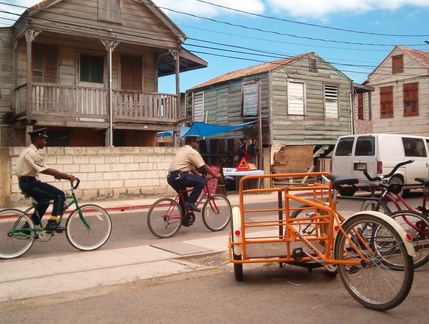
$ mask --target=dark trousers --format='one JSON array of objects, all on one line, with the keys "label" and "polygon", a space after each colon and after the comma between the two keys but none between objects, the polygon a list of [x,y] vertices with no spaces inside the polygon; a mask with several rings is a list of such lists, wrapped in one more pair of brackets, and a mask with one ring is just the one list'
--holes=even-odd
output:
[{"label": "dark trousers", "polygon": [[195,203],[200,195],[205,185],[205,180],[203,177],[196,175],[178,171],[173,171],[168,174],[167,179],[168,184],[177,192],[179,193],[180,190],[185,190],[189,187],[193,187],[192,191],[189,196],[187,192],[184,193],[184,198],[186,202],[191,203]]},{"label": "dark trousers", "polygon": [[37,209],[38,217],[34,213],[32,216],[33,221],[36,225],[40,225],[39,217],[42,218],[49,206],[49,201],[53,200],[52,216],[57,216],[63,214],[64,204],[66,199],[64,192],[54,186],[43,182],[32,177],[21,177],[19,180],[19,186],[22,191],[27,194],[34,198],[38,203],[42,203]]}]

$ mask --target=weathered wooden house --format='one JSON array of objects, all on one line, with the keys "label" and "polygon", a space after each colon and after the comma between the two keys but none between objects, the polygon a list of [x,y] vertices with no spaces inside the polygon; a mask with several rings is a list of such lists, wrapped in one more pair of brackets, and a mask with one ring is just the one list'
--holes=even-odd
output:
[{"label": "weathered wooden house", "polygon": [[352,81],[345,75],[324,60],[315,53],[311,52],[266,63],[227,73],[187,90],[186,95],[187,114],[193,116],[194,120],[221,125],[232,125],[255,120],[252,124],[236,131],[216,135],[217,138],[236,138],[256,141],[259,155],[255,160],[258,168],[272,173],[297,172],[306,172],[316,165],[315,157],[322,156],[332,148],[338,136],[352,133]]},{"label": "weathered wooden house", "polygon": [[[206,67],[208,63],[182,47],[187,36],[150,0],[46,0],[26,10],[12,27],[0,28],[1,47],[0,146],[26,145],[26,132],[33,128],[48,127],[51,135],[50,145],[73,146],[154,146],[156,142],[156,132],[179,128],[180,72]],[[176,75],[176,88],[170,93],[158,93],[158,79],[167,75]]]},{"label": "weathered wooden house", "polygon": [[429,53],[401,46],[396,46],[389,54],[371,73],[363,85],[368,91],[358,92],[355,98],[355,106],[354,117],[356,134],[373,133],[397,133],[414,135],[429,136]]}]

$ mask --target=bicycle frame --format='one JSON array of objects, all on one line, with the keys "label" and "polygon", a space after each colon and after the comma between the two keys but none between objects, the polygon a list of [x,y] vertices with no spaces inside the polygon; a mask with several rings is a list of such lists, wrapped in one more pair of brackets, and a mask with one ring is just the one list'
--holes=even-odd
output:
[{"label": "bicycle frame", "polygon": [[[65,210],[73,205],[75,206],[75,210],[79,210],[79,216],[85,226],[89,229],[89,224],[87,223],[80,210],[80,207],[74,191],[75,188],[71,187],[71,194],[65,196],[67,202],[65,206],[63,215],[60,215],[57,221],[61,224],[64,214],[71,213]],[[45,228],[42,226],[37,226],[36,223],[34,228],[16,228],[20,221],[21,221],[22,217],[19,217],[12,230],[10,235],[25,237],[29,235],[33,235],[34,236],[38,234],[35,232],[43,232]],[[37,212],[37,207],[45,205],[50,205],[54,202],[50,201],[37,202],[33,200],[32,205],[22,212],[26,215],[31,217],[31,215],[35,211],[37,216],[39,217],[39,223],[41,224],[40,217]]]},{"label": "bicycle frame", "polygon": [[[229,259],[235,263],[258,263],[262,262],[303,263],[316,260],[316,266],[321,266],[333,264],[344,264],[359,265],[368,260],[356,249],[361,259],[335,260],[332,254],[336,234],[341,230],[345,236],[345,233],[340,225],[346,219],[336,211],[336,203],[335,196],[331,195],[332,190],[332,184],[327,185],[320,183],[314,183],[311,187],[307,186],[263,189],[253,189],[243,190],[243,181],[260,178],[278,177],[278,175],[266,175],[262,176],[246,176],[241,179],[239,193],[240,199],[241,223],[239,227],[233,226],[233,236],[230,240]],[[277,191],[279,207],[275,208],[251,210],[245,208],[244,195],[254,193],[268,193]],[[291,207],[291,201],[310,206],[304,209],[312,209],[322,211],[327,214],[311,217],[289,218],[292,211],[300,209]],[[279,216],[278,220],[246,221],[247,216],[253,213],[272,213],[277,212]],[[279,235],[270,234],[266,236],[253,236],[247,232],[250,228],[279,228]],[[316,227],[316,231],[308,235],[300,233],[296,226],[310,224]],[[258,255],[258,249],[262,244],[266,245],[265,254],[270,254],[269,248],[274,249],[271,255]],[[232,253],[238,247],[241,251],[241,260],[234,259]],[[307,192],[311,200],[298,197],[297,192]],[[304,177],[310,174],[303,174],[294,174],[282,175],[282,177]],[[359,242],[367,246],[360,234],[356,233]],[[310,175],[319,177],[329,174],[320,172]],[[303,252],[301,256],[296,255],[305,248],[311,252]],[[285,206],[280,206],[283,199]],[[286,234],[282,233],[285,227]],[[354,242],[349,243],[355,247]]]}]

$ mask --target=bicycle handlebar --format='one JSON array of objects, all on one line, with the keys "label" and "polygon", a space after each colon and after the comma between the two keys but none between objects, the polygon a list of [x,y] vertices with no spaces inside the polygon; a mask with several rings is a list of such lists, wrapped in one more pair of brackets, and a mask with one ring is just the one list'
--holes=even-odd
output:
[{"label": "bicycle handlebar", "polygon": [[381,181],[385,178],[389,178],[396,172],[398,168],[404,165],[409,164],[414,162],[414,160],[409,160],[407,161],[401,162],[396,165],[388,174],[380,176],[372,177],[367,173],[367,170],[364,170],[363,172],[367,179],[371,181]]},{"label": "bicycle handlebar", "polygon": [[78,188],[78,187],[80,183],[80,179],[79,178],[75,178],[75,180],[76,180],[74,185],[72,185],[72,188],[73,190]]}]

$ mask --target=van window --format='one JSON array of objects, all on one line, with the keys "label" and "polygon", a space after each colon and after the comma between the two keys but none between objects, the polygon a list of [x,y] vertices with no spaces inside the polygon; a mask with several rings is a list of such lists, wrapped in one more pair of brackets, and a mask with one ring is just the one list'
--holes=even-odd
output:
[{"label": "van window", "polygon": [[355,152],[356,157],[357,156],[374,156],[375,152],[374,137],[359,137],[357,140]]},{"label": "van window", "polygon": [[405,156],[410,157],[425,157],[428,155],[427,154],[423,140],[424,139],[414,138],[410,138],[402,137],[402,140],[404,148]]},{"label": "van window", "polygon": [[339,140],[335,154],[337,156],[351,156],[352,154],[352,150],[354,139],[353,137],[346,137],[348,138],[343,138]]}]

